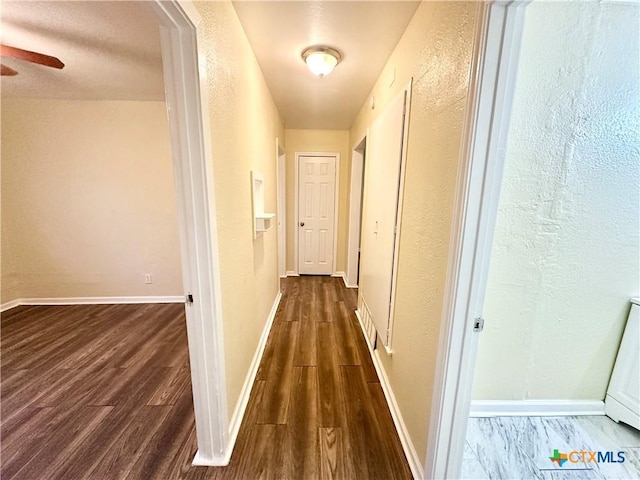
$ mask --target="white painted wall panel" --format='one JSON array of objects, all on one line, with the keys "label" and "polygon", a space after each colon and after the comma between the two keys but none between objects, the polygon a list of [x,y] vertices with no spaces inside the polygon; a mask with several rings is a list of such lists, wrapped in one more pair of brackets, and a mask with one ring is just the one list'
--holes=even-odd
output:
[{"label": "white painted wall panel", "polygon": [[361,250],[360,291],[368,307],[373,322],[384,344],[389,345],[388,337],[395,239],[395,230],[397,218],[404,116],[405,91],[402,91],[372,124],[368,138],[368,146],[365,173]]}]

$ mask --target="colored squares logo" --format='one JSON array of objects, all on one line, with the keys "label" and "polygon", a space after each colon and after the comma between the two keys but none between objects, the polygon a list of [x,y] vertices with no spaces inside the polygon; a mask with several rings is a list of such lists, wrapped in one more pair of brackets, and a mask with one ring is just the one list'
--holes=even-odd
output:
[{"label": "colored squares logo", "polygon": [[552,463],[553,462],[554,462],[558,464],[558,466],[562,467],[565,462],[567,462],[567,454],[563,453],[560,453],[558,449],[554,449],[554,453],[553,456],[549,457]]}]

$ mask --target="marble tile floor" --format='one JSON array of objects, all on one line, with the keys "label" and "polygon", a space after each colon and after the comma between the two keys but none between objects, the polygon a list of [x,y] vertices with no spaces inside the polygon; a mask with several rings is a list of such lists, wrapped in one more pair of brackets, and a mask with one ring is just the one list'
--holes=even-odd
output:
[{"label": "marble tile floor", "polygon": [[[606,416],[577,416],[573,417],[511,417],[469,418],[461,478],[467,480],[565,480],[640,479],[640,432],[622,423],[617,424]],[[561,453],[588,451],[613,452],[613,458],[617,459],[618,451],[624,451],[625,461],[620,463],[598,462],[583,462],[578,463],[564,462],[562,468],[550,459],[556,448]]]}]

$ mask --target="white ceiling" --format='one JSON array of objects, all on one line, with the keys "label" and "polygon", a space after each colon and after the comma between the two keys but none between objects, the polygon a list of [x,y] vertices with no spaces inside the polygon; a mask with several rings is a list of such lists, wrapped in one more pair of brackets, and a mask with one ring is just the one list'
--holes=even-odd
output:
[{"label": "white ceiling", "polygon": [[[287,128],[346,129],[350,127],[359,109],[418,6],[418,1],[234,1],[235,8]],[[158,23],[149,1],[2,1],[1,5],[2,18],[1,43],[58,57],[66,64],[62,71],[13,59],[2,59],[3,63],[20,72],[16,77],[2,77],[2,97],[66,98],[104,100],[164,100],[161,53]],[[329,76],[321,79],[310,74],[300,56],[303,49],[314,44],[325,44],[340,50],[344,59]]]},{"label": "white ceiling", "polygon": [[[235,8],[287,128],[314,129],[348,129],[367,97],[386,61],[402,35],[419,4],[413,1],[234,1]],[[336,48],[343,54],[343,60],[329,76],[317,78],[309,72],[301,58],[303,48],[316,44],[322,44]]]},{"label": "white ceiling", "polygon": [[58,57],[66,66],[61,70],[3,57],[3,63],[19,72],[16,77],[2,76],[2,97],[66,98],[104,100],[164,100],[164,93],[158,21],[151,9],[151,3],[142,1],[57,1],[53,2],[1,1],[2,22],[2,43],[16,47]]}]

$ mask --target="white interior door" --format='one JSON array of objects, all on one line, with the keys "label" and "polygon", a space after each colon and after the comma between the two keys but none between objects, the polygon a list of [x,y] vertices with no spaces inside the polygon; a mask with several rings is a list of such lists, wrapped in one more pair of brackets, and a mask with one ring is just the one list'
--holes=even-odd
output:
[{"label": "white interior door", "polygon": [[335,156],[299,156],[298,179],[298,190],[299,194],[298,203],[298,246],[299,274],[329,275],[333,273],[335,203],[335,190],[336,160]]},{"label": "white interior door", "polygon": [[362,297],[367,306],[368,312],[384,345],[389,347],[393,273],[398,221],[398,215],[405,116],[405,107],[407,91],[403,90],[372,124],[368,138],[367,151],[367,167],[365,171],[365,196],[363,212],[361,239],[360,286]]}]

